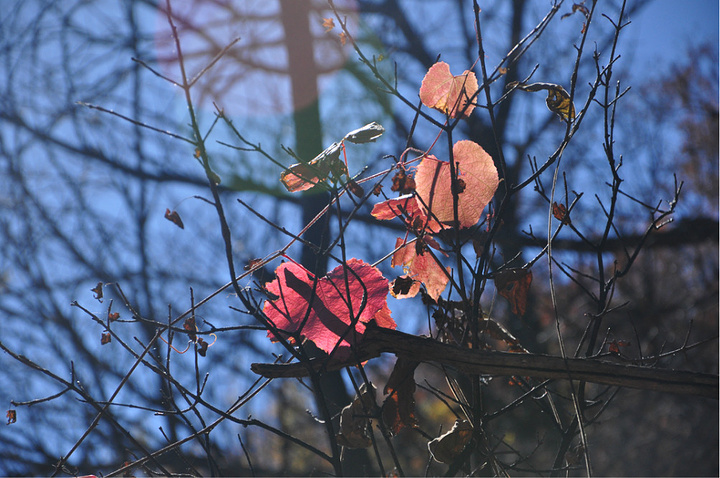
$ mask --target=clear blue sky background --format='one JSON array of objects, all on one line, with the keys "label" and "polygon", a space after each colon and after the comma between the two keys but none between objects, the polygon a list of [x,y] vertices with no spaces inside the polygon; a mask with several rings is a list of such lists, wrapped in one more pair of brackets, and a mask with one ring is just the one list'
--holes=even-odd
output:
[{"label": "clear blue sky background", "polygon": [[630,41],[626,45],[636,45],[635,58],[640,67],[651,68],[661,74],[666,72],[669,65],[683,59],[689,47],[709,42],[718,43],[719,29],[719,2],[715,0],[690,0],[686,1],[668,0],[655,0],[637,15],[630,18],[633,24],[628,30]]}]

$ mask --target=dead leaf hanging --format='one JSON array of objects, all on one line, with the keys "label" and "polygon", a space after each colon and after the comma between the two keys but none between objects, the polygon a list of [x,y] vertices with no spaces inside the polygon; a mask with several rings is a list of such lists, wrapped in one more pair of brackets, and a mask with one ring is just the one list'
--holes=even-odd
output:
[{"label": "dead leaf hanging", "polygon": [[545,90],[549,93],[546,99],[546,104],[549,110],[557,114],[564,120],[573,120],[575,117],[575,111],[573,103],[570,100],[570,94],[561,86],[556,84],[539,82],[530,84],[524,84],[517,82],[512,82],[507,85],[507,89],[516,88],[528,92],[533,92]]},{"label": "dead leaf hanging", "polygon": [[417,427],[417,420],[415,416],[415,405],[414,394],[416,387],[414,379],[414,372],[419,363],[414,361],[399,357],[384,389],[384,393],[388,395],[383,404],[382,411],[383,420],[390,429],[394,435],[404,428],[413,428]]},{"label": "dead leaf hanging", "polygon": [[510,303],[512,313],[519,315],[525,315],[529,289],[532,281],[532,272],[528,269],[514,268],[516,269],[507,269],[496,273],[494,277],[495,285],[498,293],[507,299]]},{"label": "dead leaf hanging", "polygon": [[451,430],[443,435],[434,439],[428,443],[428,448],[435,460],[442,463],[451,464],[460,453],[461,453],[472,437],[472,425],[466,420],[457,420]]}]

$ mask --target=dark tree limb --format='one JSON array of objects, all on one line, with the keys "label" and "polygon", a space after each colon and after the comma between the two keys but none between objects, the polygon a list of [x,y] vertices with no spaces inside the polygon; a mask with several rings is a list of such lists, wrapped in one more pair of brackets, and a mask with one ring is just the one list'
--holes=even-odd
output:
[{"label": "dark tree limb", "polygon": [[[365,333],[362,343],[358,346],[356,360],[336,361],[314,359],[311,366],[315,369],[336,370],[388,353],[422,362],[435,362],[450,366],[469,374],[525,376],[541,379],[568,379],[621,387],[700,396],[718,399],[718,376],[703,373],[636,366],[584,358],[566,358],[545,355],[488,351],[478,352],[442,343],[430,338],[416,336],[397,331],[370,326]],[[267,378],[296,377],[308,376],[308,363],[268,364],[255,363],[251,365],[252,371]]]}]

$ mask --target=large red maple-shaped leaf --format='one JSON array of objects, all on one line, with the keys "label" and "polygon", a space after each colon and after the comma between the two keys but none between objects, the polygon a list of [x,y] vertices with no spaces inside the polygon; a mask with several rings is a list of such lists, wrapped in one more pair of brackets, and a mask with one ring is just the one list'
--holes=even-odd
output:
[{"label": "large red maple-shaped leaf", "polygon": [[461,114],[465,118],[469,116],[476,106],[469,101],[478,89],[478,84],[476,76],[473,72],[467,70],[458,76],[452,76],[448,63],[442,62],[437,62],[429,69],[422,82],[419,94],[423,104],[445,113],[454,118]]},{"label": "large red maple-shaped leaf", "polygon": [[[276,279],[267,285],[267,291],[278,299],[266,301],[263,311],[269,319],[286,337],[298,332],[326,352],[330,353],[343,336],[338,352],[342,355],[349,352],[349,348],[365,332],[365,324],[374,319],[379,326],[394,329],[396,325],[387,306],[388,282],[376,268],[360,260],[354,258],[347,261],[345,268],[341,265],[332,270],[328,275],[317,280],[317,284],[313,292],[315,276],[299,264],[290,262],[281,264],[275,271]],[[267,333],[272,340],[278,340],[272,332]],[[347,330],[355,322],[354,332]]]},{"label": "large red maple-shaped leaf", "polygon": [[[453,147],[453,155],[457,170],[458,200],[458,219],[460,228],[468,228],[474,226],[480,219],[483,209],[491,200],[499,184],[498,174],[491,157],[481,146],[471,141],[464,140],[456,143]],[[422,160],[415,173],[416,191],[424,205],[432,214],[426,213],[444,224],[454,224],[453,195],[451,188],[450,163],[436,159],[433,155],[429,155]]]}]

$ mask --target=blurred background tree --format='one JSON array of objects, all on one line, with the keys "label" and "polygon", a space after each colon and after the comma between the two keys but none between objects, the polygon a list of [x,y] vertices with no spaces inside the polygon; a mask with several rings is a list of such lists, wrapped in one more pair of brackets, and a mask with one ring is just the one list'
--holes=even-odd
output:
[{"label": "blurred background tree", "polygon": [[[197,302],[229,281],[215,211],[196,196],[208,195],[203,172],[195,163],[190,131],[182,96],[159,76],[178,79],[177,58],[163,2],[37,1],[10,2],[0,16],[3,68],[0,105],[0,342],[67,380],[74,379],[94,397],[109,397],[135,361],[115,343],[101,345],[102,329],[69,303],[75,299],[101,316],[111,310],[130,318],[111,289],[102,305],[92,300],[97,283],[118,283],[139,313],[161,322],[191,306],[189,287]],[[437,133],[421,121],[411,134],[414,112],[379,91],[371,73],[360,67],[351,48],[321,25],[331,15],[325,2],[225,2],[197,1],[172,3],[189,71],[196,73],[236,37],[241,40],[197,82],[195,103],[206,128],[213,123],[216,104],[246,139],[286,165],[296,162],[281,149],[285,145],[307,160],[351,130],[375,120],[389,129],[377,145],[350,151],[350,169],[375,172],[388,167],[384,154],[399,155],[408,145],[427,150]],[[673,196],[673,171],[685,184],[675,223],[653,236],[616,299],[630,304],[605,318],[613,338],[633,341],[632,357],[648,356],[679,345],[718,336],[718,54],[716,42],[694,48],[663,76],[648,71],[627,95],[618,122],[617,148],[624,155],[630,195],[648,203]],[[593,429],[595,471],[600,474],[717,475],[717,403],[623,390],[612,404],[613,424]],[[406,2],[388,1],[346,1],[340,6],[366,55],[375,55],[388,78],[397,73],[398,89],[413,101],[425,72],[439,55],[458,72],[475,64],[477,47],[470,4],[450,1]],[[289,195],[277,180],[281,169],[241,143],[222,122],[216,123],[210,145],[229,224],[246,226],[232,231],[238,264],[283,247],[287,239],[259,222],[234,200],[239,196],[277,224],[297,233],[328,199],[317,194]],[[98,413],[69,394],[26,408],[9,404],[61,393],[60,385],[3,354],[0,394],[8,408],[17,409],[18,421],[0,431],[0,475],[46,474],[76,443]],[[141,370],[121,391],[111,415],[138,441],[132,444],[118,427],[104,419],[69,460],[68,473],[112,470],[145,449],[154,451],[203,427],[205,418],[171,413],[149,417],[136,407],[174,411],[166,379]],[[508,163],[504,184],[516,184],[530,173],[530,158],[547,158],[565,127],[530,94],[513,94],[498,107],[495,130],[480,108],[455,133],[480,144],[495,158],[501,149]],[[239,437],[257,473],[306,474],[317,470],[304,450],[262,430],[223,423],[204,441],[198,440],[170,459],[175,466],[226,474],[250,473]],[[182,381],[210,373],[202,395],[211,403],[230,404],[256,379],[247,364],[269,358],[266,333],[246,329],[223,335],[196,370],[192,355],[173,356],[175,376]],[[498,98],[507,84],[533,74],[533,80],[569,84],[583,17],[563,3],[551,26],[493,87]],[[481,6],[487,62],[495,64],[547,14],[550,4],[518,0]],[[242,411],[312,443],[322,441],[306,408],[314,409],[301,385],[273,381],[261,402],[250,402]],[[499,258],[531,258],[541,247],[526,231],[542,231],[547,205],[539,195],[526,189],[510,205],[498,240]],[[546,285],[536,279],[525,318],[515,317],[499,299],[492,311],[532,352],[557,353]],[[604,195],[600,126],[579,133],[563,155],[568,176],[588,197]],[[349,242],[354,256],[380,258],[398,234],[390,225],[372,220],[369,207],[358,212]],[[496,432],[528,453],[543,439],[549,425],[525,410],[499,426]],[[588,305],[569,280],[557,289],[567,340],[576,346],[583,332]],[[204,306],[198,319],[206,330],[249,324],[245,316],[227,308],[238,305],[230,294]],[[554,246],[557,257],[581,272],[594,261],[582,243],[562,235]],[[631,204],[617,212],[616,223],[628,245],[638,239],[649,218]],[[693,354],[674,358],[672,364],[717,374],[716,339]],[[413,302],[392,305],[401,330],[426,333],[423,306]],[[413,446],[397,447],[409,473],[423,473],[428,459],[415,453],[423,437],[407,434],[396,438]],[[350,390],[339,375],[327,380],[337,411],[349,401]],[[591,229],[598,210],[588,199],[575,209],[572,221]],[[447,425],[448,417],[429,405],[420,391],[417,400],[420,419]],[[610,23],[594,22],[597,50],[605,55],[613,36]],[[330,270],[322,257],[298,248],[291,251],[312,270]],[[127,336],[147,341],[154,333],[152,326],[128,323]],[[319,245],[333,235],[332,225],[320,224],[306,238]],[[162,218],[166,208],[179,211],[186,226],[183,231]],[[632,62],[614,65],[623,86],[631,80]],[[653,2],[630,2],[628,19],[653,8]],[[100,105],[135,122],[78,106],[78,102]],[[580,67],[580,77],[595,77],[590,55]],[[599,4],[602,13],[617,15],[619,1]],[[370,369],[380,377],[389,373],[381,360]],[[171,351],[162,347],[152,352],[162,363]],[[487,400],[501,404],[507,397],[502,393]],[[616,258],[623,261],[622,242],[618,240]],[[585,120],[600,125],[598,111]],[[589,87],[580,80],[578,96]],[[143,124],[171,133],[150,131]]]}]

